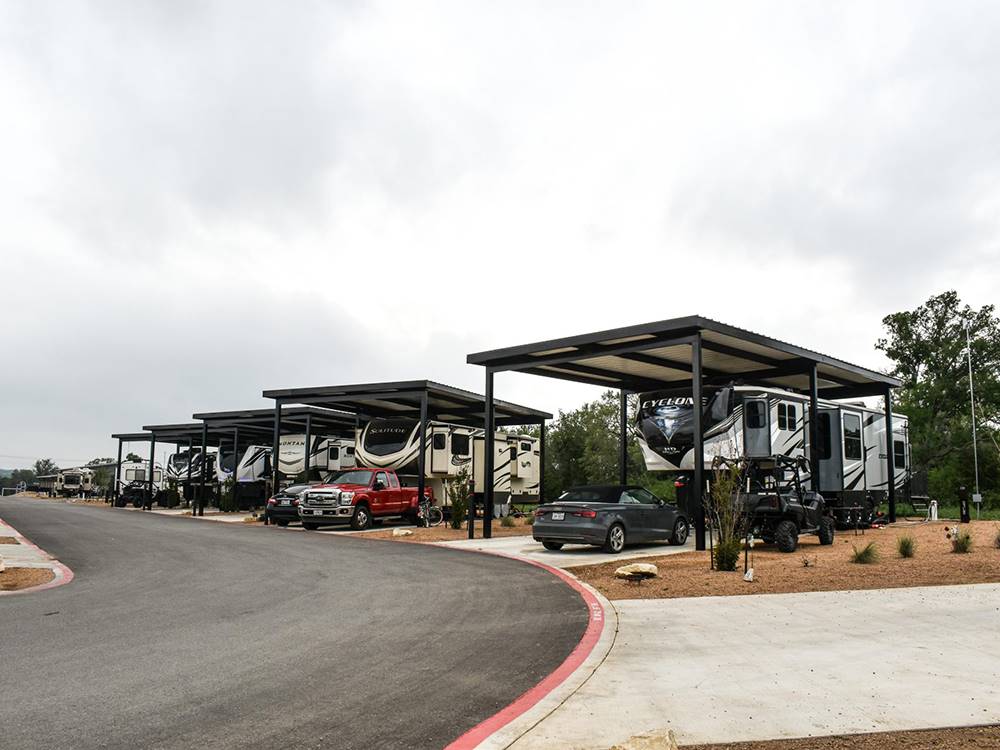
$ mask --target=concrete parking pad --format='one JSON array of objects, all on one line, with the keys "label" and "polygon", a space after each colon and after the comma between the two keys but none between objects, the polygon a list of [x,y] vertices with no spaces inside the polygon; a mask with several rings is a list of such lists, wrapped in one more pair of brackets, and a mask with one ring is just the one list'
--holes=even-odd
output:
[{"label": "concrete parking pad", "polygon": [[509,536],[489,539],[480,539],[440,542],[436,544],[448,547],[500,553],[528,559],[563,569],[615,561],[671,554],[694,550],[693,535],[684,546],[672,546],[665,542],[659,542],[628,547],[620,554],[608,554],[595,547],[584,545],[567,545],[558,551],[549,551],[529,536]]},{"label": "concrete parking pad", "polygon": [[541,748],[605,749],[631,736],[664,728],[673,728],[681,744],[722,742],[1000,723],[1000,640],[994,637],[1000,627],[1000,584],[966,586],[613,602],[618,611],[619,632],[611,652],[592,678],[554,713],[511,747],[521,750]]}]

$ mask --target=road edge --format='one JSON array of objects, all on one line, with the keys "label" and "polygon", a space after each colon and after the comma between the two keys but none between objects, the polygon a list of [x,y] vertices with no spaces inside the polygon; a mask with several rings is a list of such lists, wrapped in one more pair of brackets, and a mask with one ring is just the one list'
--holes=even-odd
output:
[{"label": "road edge", "polygon": [[36,550],[42,557],[42,561],[53,571],[54,577],[51,581],[22,589],[7,591],[0,591],[0,596],[5,596],[35,593],[43,590],[50,589],[70,583],[75,577],[73,571],[63,563],[58,560],[34,543],[6,521],[0,517],[0,531],[5,536],[12,536],[18,539],[20,544]]},{"label": "road edge", "polygon": [[567,700],[588,681],[610,652],[617,634],[617,612],[604,596],[566,571],[546,564],[507,553],[468,549],[463,551],[506,558],[546,570],[576,591],[588,608],[588,624],[579,642],[559,666],[539,682],[505,707],[466,732],[446,746],[445,750],[501,750],[509,747],[527,734]]}]

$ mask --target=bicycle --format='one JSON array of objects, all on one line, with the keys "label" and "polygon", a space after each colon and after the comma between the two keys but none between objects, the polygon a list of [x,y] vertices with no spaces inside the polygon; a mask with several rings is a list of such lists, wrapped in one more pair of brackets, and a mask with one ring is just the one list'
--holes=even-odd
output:
[{"label": "bicycle", "polygon": [[443,511],[435,505],[433,500],[426,496],[419,501],[418,519],[421,525],[427,527],[435,527],[440,525],[444,519]]}]

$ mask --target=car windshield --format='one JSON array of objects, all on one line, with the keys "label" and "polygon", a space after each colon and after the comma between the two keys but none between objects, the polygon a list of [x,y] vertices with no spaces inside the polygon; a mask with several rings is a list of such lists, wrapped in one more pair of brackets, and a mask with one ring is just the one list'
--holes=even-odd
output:
[{"label": "car windshield", "polygon": [[342,472],[331,479],[329,484],[350,484],[367,485],[369,484],[372,472],[369,470],[351,470]]},{"label": "car windshield", "polygon": [[557,501],[570,502],[617,502],[618,497],[618,493],[614,493],[611,497],[605,490],[585,488],[567,490],[558,497]]}]

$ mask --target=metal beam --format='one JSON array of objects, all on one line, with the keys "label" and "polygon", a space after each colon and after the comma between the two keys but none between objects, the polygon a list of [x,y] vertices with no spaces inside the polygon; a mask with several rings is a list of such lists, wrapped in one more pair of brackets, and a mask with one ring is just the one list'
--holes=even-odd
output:
[{"label": "metal beam", "polygon": [[304,468],[305,482],[309,482],[310,463],[312,443],[311,442],[312,438],[311,431],[311,415],[307,415],[305,423],[304,448]]},{"label": "metal beam", "polygon": [[[278,491],[279,473],[279,462],[282,408],[282,398],[275,399],[274,422],[272,440],[271,469],[271,489],[270,496],[272,497],[276,495]],[[265,524],[267,524],[267,516],[265,513]]]},{"label": "metal beam", "polygon": [[701,336],[697,335],[691,342],[693,417],[694,458],[694,474],[690,492],[691,507],[694,515],[696,538],[696,550],[704,551],[706,547],[706,527],[703,501],[705,479],[704,472],[704,432],[702,416],[702,375],[701,371],[702,359]]},{"label": "metal beam", "polygon": [[154,433],[150,440],[150,455],[147,482],[147,495],[143,505],[145,509],[151,510],[152,506],[153,490],[153,482],[155,462],[155,454],[156,438]]},{"label": "metal beam", "polygon": [[495,438],[494,409],[494,372],[493,368],[486,368],[485,397],[485,407],[486,411],[484,423],[485,428],[484,463],[483,481],[484,485],[484,505],[483,538],[492,538],[492,519],[494,507],[494,442]]},{"label": "metal beam", "polygon": [[627,420],[627,393],[623,388],[619,393],[619,474],[620,484],[625,485],[628,481],[628,452],[627,431],[628,427]]},{"label": "metal beam", "polygon": [[[193,443],[193,437],[188,437],[188,459],[186,472],[187,474],[187,479],[185,487],[185,491],[193,496],[193,489],[191,485],[192,473]],[[186,498],[188,507],[191,507],[191,498]]]},{"label": "metal beam", "polygon": [[197,516],[204,516],[205,500],[205,489],[207,470],[207,449],[208,435],[207,424],[202,422],[201,447],[201,467],[198,496],[197,505],[198,503]]},{"label": "metal beam", "polygon": [[819,425],[818,396],[818,377],[817,368],[814,363],[809,372],[809,449],[810,471],[810,483],[813,491],[819,492]]},{"label": "metal beam", "polygon": [[887,386],[884,393],[885,430],[886,438],[887,493],[889,522],[893,524],[896,520],[895,466],[894,461],[894,441],[892,411],[892,397],[891,388]]},{"label": "metal beam", "polygon": [[428,401],[427,392],[425,391],[421,394],[420,403],[420,408],[418,436],[419,451],[417,464],[418,472],[417,496],[418,502],[422,502],[424,495],[426,483],[426,466],[428,407]]},{"label": "metal beam", "polygon": [[652,349],[690,344],[691,335],[679,336],[672,335],[655,336],[617,345],[588,344],[574,347],[572,351],[539,356],[529,354],[491,361],[490,365],[494,371],[524,371],[542,365],[558,365],[568,362],[577,362],[581,360],[595,357],[617,355],[630,352],[639,352]]},{"label": "metal beam", "polygon": [[545,453],[546,445],[546,425],[544,421],[540,424],[539,455],[539,483],[538,504],[544,504],[544,492],[545,488],[544,484],[545,476],[545,461],[546,457]]},{"label": "metal beam", "polygon": [[112,502],[113,506],[117,507],[117,503],[120,493],[121,472],[122,454],[122,441],[119,437],[118,444],[117,461],[115,475],[115,483],[112,494]]}]

